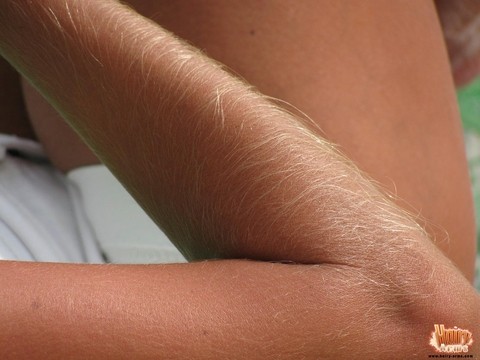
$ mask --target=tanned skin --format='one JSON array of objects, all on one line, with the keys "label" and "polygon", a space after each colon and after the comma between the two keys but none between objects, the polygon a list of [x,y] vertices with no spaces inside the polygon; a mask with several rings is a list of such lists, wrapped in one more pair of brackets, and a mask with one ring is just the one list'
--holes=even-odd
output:
[{"label": "tanned skin", "polygon": [[[303,0],[293,7],[280,0],[260,3],[256,1],[189,1],[133,0],[128,3],[141,13],[201,49],[255,86],[263,93],[289,103],[307,114],[318,127],[313,129],[316,134],[333,142],[361,169],[391,193],[396,204],[412,213],[447,257],[451,259],[469,280],[473,282],[475,255],[475,228],[472,199],[459,117],[445,49],[435,9],[430,2],[418,2],[407,7],[398,2],[364,1],[339,1]],[[30,117],[37,133],[54,164],[63,171],[99,162],[96,157],[49,104],[25,81],[24,90]]]},{"label": "tanned skin", "polygon": [[[290,359],[346,358],[423,358],[433,351],[427,342],[435,322],[468,329],[474,334],[479,332],[479,298],[469,283],[411,218],[392,203],[343,156],[296,118],[276,108],[272,103],[158,26],[113,1],[0,1],[0,52],[45,95],[113,171],[190,260],[220,257],[226,260],[197,262],[193,264],[140,266],[98,266],[1,262],[0,296],[2,301],[0,335],[3,358],[212,358]],[[295,265],[272,263],[281,260],[294,261]],[[474,341],[472,353],[480,351]],[[246,257],[257,261],[233,260]]]}]

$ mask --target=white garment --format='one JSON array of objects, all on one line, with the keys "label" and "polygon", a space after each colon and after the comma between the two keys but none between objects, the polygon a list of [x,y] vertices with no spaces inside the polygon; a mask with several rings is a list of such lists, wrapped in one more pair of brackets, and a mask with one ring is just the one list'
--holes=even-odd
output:
[{"label": "white garment", "polygon": [[104,165],[100,165],[78,168],[69,173],[67,178],[55,170],[48,162],[40,144],[34,141],[0,134],[0,260],[16,260],[62,262],[82,262],[99,263],[104,262],[103,256],[114,263],[156,263],[185,262],[184,258],[139,206]]},{"label": "white garment", "polygon": [[88,262],[99,263],[103,261],[100,251],[91,233],[85,232],[80,236],[79,230],[64,178],[48,163],[40,145],[36,142],[0,134],[0,259],[7,260],[20,260],[62,262]]},{"label": "white garment", "polygon": [[88,233],[93,232],[98,243],[108,261],[115,263],[162,263],[185,262],[184,258],[164,234],[146,214],[121,184],[103,164],[78,168],[66,175],[71,184],[69,189],[80,229]]}]

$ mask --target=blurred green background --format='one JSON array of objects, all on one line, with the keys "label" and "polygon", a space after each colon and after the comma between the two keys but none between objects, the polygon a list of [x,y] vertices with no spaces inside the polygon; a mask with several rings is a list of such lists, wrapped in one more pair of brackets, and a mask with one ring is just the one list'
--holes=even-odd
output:
[{"label": "blurred green background", "polygon": [[464,130],[467,156],[469,164],[470,174],[476,210],[477,236],[477,257],[476,288],[480,291],[480,76],[478,78],[466,86],[457,91],[457,96],[461,114]]}]

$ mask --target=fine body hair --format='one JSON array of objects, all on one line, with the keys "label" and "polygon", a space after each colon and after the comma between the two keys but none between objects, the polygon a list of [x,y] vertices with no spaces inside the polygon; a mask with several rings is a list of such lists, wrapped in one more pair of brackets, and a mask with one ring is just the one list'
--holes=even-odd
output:
[{"label": "fine body hair", "polygon": [[[423,268],[421,258],[425,248],[431,246],[424,231],[411,216],[397,206],[371,181],[367,178],[308,122],[286,111],[193,47],[149,21],[141,19],[125,6],[112,2],[87,1],[73,9],[65,2],[64,15],[40,5],[44,20],[55,23],[55,33],[47,26],[44,35],[61,44],[47,55],[30,60],[45,71],[44,76],[30,70],[31,64],[24,62],[17,65],[52,103],[119,178],[189,260],[212,258],[243,258],[267,261],[289,261],[305,264],[340,264],[368,272],[368,279],[379,286],[406,284],[416,276],[398,278],[399,268],[409,265],[424,273],[434,272]],[[55,58],[76,55],[83,63],[71,61],[71,68],[55,68]],[[69,90],[63,94],[56,89],[62,86],[50,79],[69,78]],[[96,6],[98,19],[85,16],[87,6]],[[86,76],[96,81],[83,81]]]},{"label": "fine body hair", "polygon": [[[215,349],[236,352],[236,347],[220,342],[230,333],[236,341],[262,340],[260,348],[287,349],[293,359],[316,353],[328,338],[325,352],[338,351],[333,344],[363,348],[378,344],[360,354],[365,358],[378,357],[377,348],[390,341],[385,351],[404,357],[404,343],[414,331],[415,344],[420,350],[432,319],[473,329],[478,318],[478,299],[462,275],[445,260],[411,216],[397,206],[309,123],[292,115],[197,50],[115,1],[17,0],[23,3],[16,15],[1,11],[6,6],[0,2],[0,35],[4,26],[4,16],[22,16],[21,8],[41,14],[18,22],[37,28],[37,43],[27,50],[21,44],[29,43],[20,31],[0,45],[0,52],[16,54],[9,58],[53,104],[103,160],[189,260],[212,259],[248,259],[260,261],[208,261],[197,264],[140,267],[137,276],[131,267],[98,267],[99,273],[88,269],[69,273],[77,290],[65,298],[67,323],[78,317],[87,331],[88,350],[92,339],[104,330],[109,343],[116,343],[115,329],[124,327],[128,340],[137,330],[139,344],[164,344],[158,334],[179,349],[204,342]],[[205,326],[208,321],[215,331],[226,331],[209,343],[206,337],[197,337],[191,325]],[[95,305],[97,299],[104,299],[104,308],[115,322],[109,323]],[[41,309],[54,314],[62,313],[62,302]],[[70,277],[53,271],[46,283]],[[44,327],[44,315],[39,329],[59,331],[55,325]],[[86,311],[71,302],[82,297]],[[169,336],[175,327],[181,327],[181,336]],[[98,291],[83,294],[81,284]],[[463,291],[459,299],[451,297],[452,290]],[[10,288],[7,300],[18,290],[17,284]],[[270,331],[275,341],[263,339]],[[150,327],[145,327],[145,319],[153,319]],[[101,322],[88,311],[102,315]],[[55,293],[46,286],[47,298]],[[43,275],[36,269],[28,276]],[[121,308],[124,300],[131,307]],[[331,332],[320,334],[327,326]],[[296,263],[290,266],[276,262]],[[9,321],[14,325],[26,322]],[[70,290],[63,286],[59,292]]]}]

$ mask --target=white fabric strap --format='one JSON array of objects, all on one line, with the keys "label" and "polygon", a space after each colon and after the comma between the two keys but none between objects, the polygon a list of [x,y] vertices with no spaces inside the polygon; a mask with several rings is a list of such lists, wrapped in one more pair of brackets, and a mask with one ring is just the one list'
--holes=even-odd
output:
[{"label": "white fabric strap", "polygon": [[75,169],[66,175],[70,182],[70,193],[74,204],[78,225],[88,232],[90,228],[108,261],[115,263],[162,263],[185,262],[184,258],[165,235],[145,213],[121,184],[104,165],[95,165]]},{"label": "white fabric strap", "polygon": [[[49,164],[39,144],[33,141],[6,135],[0,134],[0,259],[60,262],[103,262],[99,249],[94,242],[89,243],[82,238],[79,233],[69,195],[67,190],[65,178]],[[7,153],[13,149],[18,156],[12,156]]]}]

